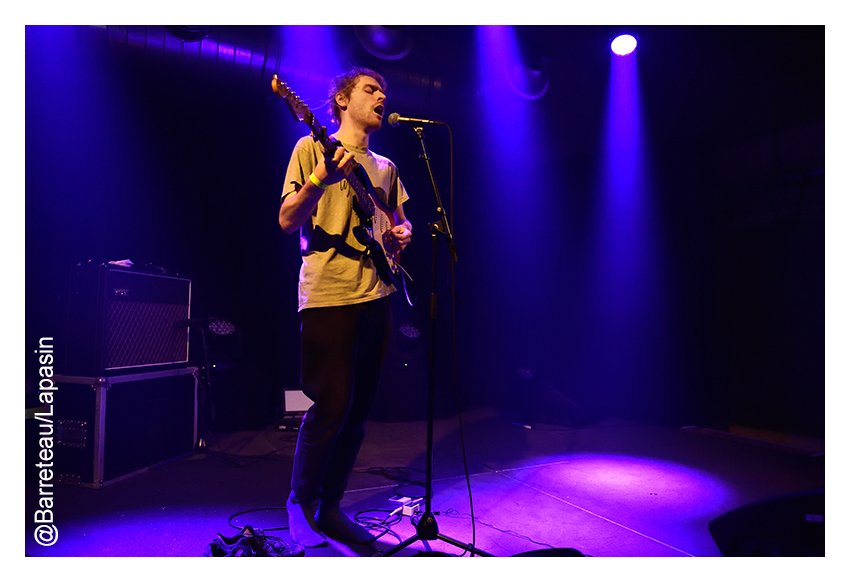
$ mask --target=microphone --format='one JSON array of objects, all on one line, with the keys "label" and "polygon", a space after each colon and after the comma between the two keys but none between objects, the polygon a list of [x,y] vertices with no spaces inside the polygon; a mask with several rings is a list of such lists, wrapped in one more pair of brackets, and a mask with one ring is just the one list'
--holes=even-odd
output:
[{"label": "microphone", "polygon": [[396,128],[400,125],[410,125],[414,126],[427,125],[446,125],[444,122],[412,118],[402,117],[397,113],[391,113],[388,118],[388,124]]}]

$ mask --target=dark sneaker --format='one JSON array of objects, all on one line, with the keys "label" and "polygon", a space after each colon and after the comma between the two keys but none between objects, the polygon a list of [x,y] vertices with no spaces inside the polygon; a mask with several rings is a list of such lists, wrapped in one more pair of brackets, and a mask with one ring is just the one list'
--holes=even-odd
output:
[{"label": "dark sneaker", "polygon": [[253,557],[255,551],[245,539],[239,538],[233,543],[227,543],[220,536],[207,545],[204,553],[204,557]]},{"label": "dark sneaker", "polygon": [[294,557],[303,556],[306,552],[305,547],[291,541],[287,542],[280,538],[263,534],[262,529],[258,532],[250,525],[246,525],[238,535],[228,537],[219,535],[219,539],[223,542],[223,547],[231,548],[231,551],[237,551],[244,547],[250,548],[253,557]]}]

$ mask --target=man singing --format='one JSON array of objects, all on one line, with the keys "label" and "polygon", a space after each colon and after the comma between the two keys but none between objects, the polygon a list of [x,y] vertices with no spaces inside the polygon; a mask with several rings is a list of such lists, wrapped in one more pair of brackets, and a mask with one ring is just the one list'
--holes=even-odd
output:
[{"label": "man singing", "polygon": [[341,511],[340,504],[365,433],[365,424],[374,400],[385,350],[391,331],[391,294],[396,289],[382,282],[374,263],[352,231],[362,222],[353,205],[355,195],[349,182],[359,179],[351,173],[357,164],[367,173],[377,195],[392,212],[395,224],[387,237],[399,252],[411,241],[411,226],[402,209],[408,195],[392,161],[369,150],[369,135],[380,129],[386,109],[386,83],[381,75],[368,69],[356,68],[334,79],[329,93],[331,113],[339,128],[332,137],[343,144],[327,157],[321,145],[307,135],[296,143],[288,166],[278,220],[285,233],[300,231],[302,263],[299,280],[298,308],[301,321],[301,390],[315,402],[304,416],[297,441],[288,507],[291,540],[307,547],[327,546],[327,537],[349,544],[367,544],[375,538]]}]

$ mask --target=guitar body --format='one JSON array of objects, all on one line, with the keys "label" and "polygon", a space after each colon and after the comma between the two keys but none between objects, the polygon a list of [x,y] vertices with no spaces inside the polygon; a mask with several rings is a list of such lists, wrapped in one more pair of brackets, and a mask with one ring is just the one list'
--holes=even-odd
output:
[{"label": "guitar body", "polygon": [[[382,281],[388,286],[403,283],[403,270],[400,265],[399,258],[400,253],[395,244],[391,232],[395,225],[394,213],[377,194],[365,169],[357,164],[350,178],[346,179],[355,193],[354,209],[362,224],[353,229],[355,237],[366,249],[366,255],[371,258]],[[321,125],[300,98],[284,83],[275,75],[272,80],[273,91],[285,101],[294,118],[310,126],[313,139],[321,144],[326,157],[332,156],[337,147],[341,147],[341,142],[330,140],[325,127]]]}]

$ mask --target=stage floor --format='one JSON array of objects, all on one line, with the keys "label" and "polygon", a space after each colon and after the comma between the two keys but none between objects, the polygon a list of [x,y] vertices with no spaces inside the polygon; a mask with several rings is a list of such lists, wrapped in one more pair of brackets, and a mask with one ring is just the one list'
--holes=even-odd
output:
[{"label": "stage floor", "polygon": [[[540,424],[531,429],[517,426],[493,411],[484,409],[463,414],[463,440],[457,416],[435,420],[432,507],[441,534],[499,557],[540,550],[573,549],[589,557],[721,556],[707,526],[711,520],[740,506],[780,496],[825,488],[825,456],[821,453],[691,428],[673,429],[608,418],[580,428]],[[273,535],[288,538],[286,504],[296,433],[278,430],[276,425],[261,431],[214,435],[208,439],[209,449],[226,453],[226,457],[194,454],[99,489],[58,485],[53,515],[60,535],[57,544],[45,548],[34,542],[32,521],[27,518],[26,551],[29,556],[199,556],[217,532],[229,536],[248,523]],[[422,497],[426,463],[426,422],[372,422],[342,505],[345,512],[381,519],[398,506],[389,500],[392,496]],[[376,556],[416,533],[410,517],[401,517],[372,549],[331,543],[328,547],[308,550],[306,556]],[[406,557],[429,552],[462,555],[465,550],[442,541],[416,542],[397,554]],[[465,448],[475,520],[474,532],[463,452]]]}]

